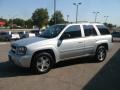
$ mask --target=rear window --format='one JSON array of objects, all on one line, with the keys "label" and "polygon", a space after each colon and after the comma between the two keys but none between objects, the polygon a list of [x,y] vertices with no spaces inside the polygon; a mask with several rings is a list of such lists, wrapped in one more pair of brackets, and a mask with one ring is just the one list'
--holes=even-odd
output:
[{"label": "rear window", "polygon": [[110,33],[107,27],[103,25],[96,25],[98,29],[101,34],[102,35],[106,35],[110,34]]}]

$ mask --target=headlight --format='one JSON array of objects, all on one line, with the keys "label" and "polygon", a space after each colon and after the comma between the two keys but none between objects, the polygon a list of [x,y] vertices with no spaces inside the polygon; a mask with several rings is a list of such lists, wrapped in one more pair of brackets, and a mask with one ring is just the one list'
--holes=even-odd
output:
[{"label": "headlight", "polygon": [[20,46],[16,47],[16,54],[19,55],[25,55],[27,50],[27,48],[23,46]]}]

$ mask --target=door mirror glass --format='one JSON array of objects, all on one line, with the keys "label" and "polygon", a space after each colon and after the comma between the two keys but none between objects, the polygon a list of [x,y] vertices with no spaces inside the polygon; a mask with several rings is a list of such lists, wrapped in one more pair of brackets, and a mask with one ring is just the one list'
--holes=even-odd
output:
[{"label": "door mirror glass", "polygon": [[60,40],[62,40],[70,38],[70,34],[65,34],[65,33],[61,36]]}]

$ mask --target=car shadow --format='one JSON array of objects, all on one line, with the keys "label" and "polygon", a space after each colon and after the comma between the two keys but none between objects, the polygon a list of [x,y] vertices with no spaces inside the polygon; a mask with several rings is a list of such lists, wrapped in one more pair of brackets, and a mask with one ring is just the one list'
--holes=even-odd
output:
[{"label": "car shadow", "polygon": [[[32,74],[30,71],[30,69],[24,68],[19,67],[12,63],[8,61],[4,62],[1,62],[0,65],[0,78],[5,78],[10,77],[21,76],[34,75],[36,74]],[[53,69],[60,68],[61,67],[65,67],[73,65],[81,64],[90,63],[95,63],[97,62],[91,59],[93,58],[78,58],[80,59],[75,59],[64,61],[62,61],[54,65]]]},{"label": "car shadow", "polygon": [[82,90],[120,90],[120,48],[109,61],[105,66],[104,64],[104,66],[91,80],[86,84]]},{"label": "car shadow", "polygon": [[18,67],[11,62],[7,61],[5,62],[1,62],[0,65],[0,78],[4,78],[9,77],[19,76],[30,75],[30,71],[28,69],[24,68],[22,68]]},{"label": "car shadow", "polygon": [[58,62],[60,63],[54,64],[56,65],[52,68],[54,69],[62,67],[65,67],[79,64],[93,63],[97,63],[98,62],[91,57],[84,57],[82,58],[74,59]]}]

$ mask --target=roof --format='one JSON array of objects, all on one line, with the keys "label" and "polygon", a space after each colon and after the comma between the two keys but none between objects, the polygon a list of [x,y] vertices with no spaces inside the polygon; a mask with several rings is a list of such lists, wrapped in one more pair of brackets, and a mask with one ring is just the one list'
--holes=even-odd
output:
[{"label": "roof", "polygon": [[104,25],[101,23],[92,23],[86,22],[83,22],[79,23],[71,23],[66,25]]}]

